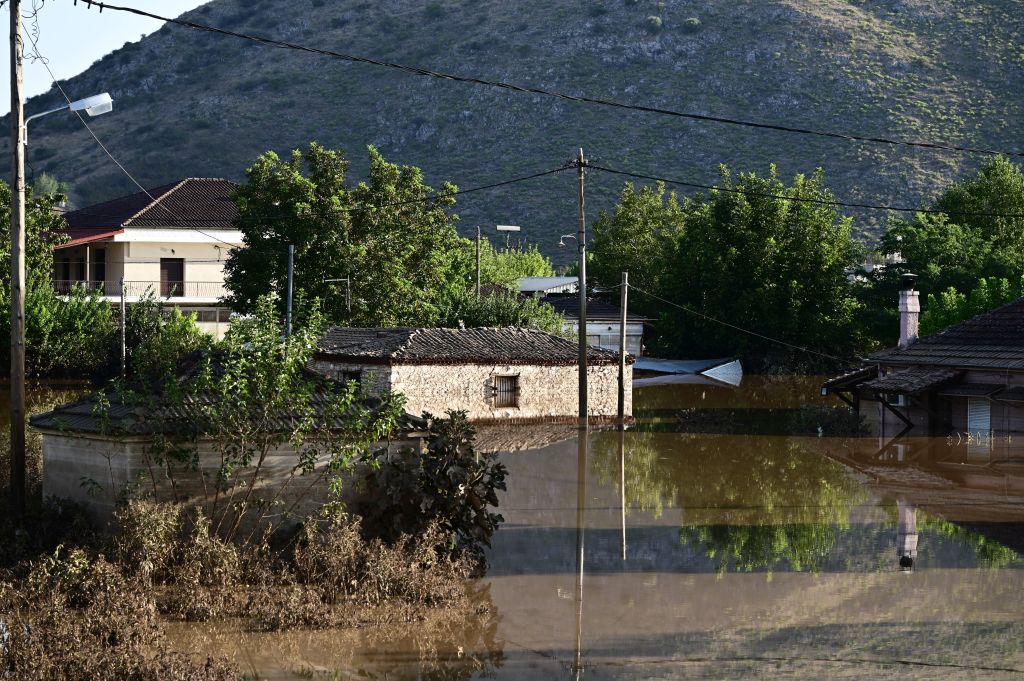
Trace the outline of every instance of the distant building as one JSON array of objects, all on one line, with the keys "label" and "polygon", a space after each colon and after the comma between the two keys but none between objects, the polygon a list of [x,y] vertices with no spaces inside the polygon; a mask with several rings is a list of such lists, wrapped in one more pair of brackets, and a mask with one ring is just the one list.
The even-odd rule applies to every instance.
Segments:
[{"label": "distant building", "polygon": [[867,366],[825,382],[821,393],[837,395],[856,409],[878,434],[892,434],[912,430],[914,434],[955,434],[973,447],[990,448],[996,435],[1024,432],[1024,298],[922,338],[918,338],[919,294],[913,287],[913,279],[908,279],[900,297],[901,329],[899,347],[869,355]]},{"label": "distant building", "polygon": [[[441,415],[447,410],[464,410],[473,421],[538,421],[576,418],[578,411],[578,345],[572,341],[536,330],[512,328],[496,329],[333,328],[325,335],[312,363],[312,370],[337,380],[360,380],[373,395],[391,391],[403,393],[407,399],[407,412],[417,415],[425,411]],[[592,347],[588,355],[588,402],[590,417],[611,419],[617,415],[618,385],[618,354]],[[627,358],[624,413],[631,415],[632,357]]]},{"label": "distant building", "polygon": [[[588,299],[586,333],[588,345],[612,351],[618,352],[621,322],[621,308],[599,299]],[[579,334],[579,297],[570,295],[545,296],[541,301],[554,307],[566,320],[565,328],[575,334]],[[647,318],[631,313],[627,313],[626,336],[626,351],[635,357],[641,357],[643,349],[643,338],[644,324]]]},{"label": "distant building", "polygon": [[542,296],[551,294],[566,293],[576,293],[578,290],[578,277],[564,277],[524,277],[519,280],[519,291],[523,294],[533,296]]},{"label": "distant building", "polygon": [[242,243],[242,234],[232,225],[238,210],[230,195],[237,185],[222,179],[189,178],[134,194],[66,213],[69,241],[54,247],[54,285],[59,293],[68,293],[74,286],[85,286],[100,291],[108,301],[118,302],[121,292],[120,281],[124,280],[126,302],[135,303],[149,291],[185,312],[195,314],[201,329],[219,336],[226,330],[230,312],[219,300],[225,295],[223,266],[228,254]]}]

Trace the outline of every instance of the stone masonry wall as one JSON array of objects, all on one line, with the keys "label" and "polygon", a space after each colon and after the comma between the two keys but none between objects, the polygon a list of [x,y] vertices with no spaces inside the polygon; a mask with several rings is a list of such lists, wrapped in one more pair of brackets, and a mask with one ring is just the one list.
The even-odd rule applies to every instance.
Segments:
[{"label": "stone masonry wall", "polygon": [[[448,410],[465,410],[471,420],[492,419],[539,419],[547,417],[572,417],[578,414],[578,376],[576,366],[466,365],[454,366],[432,365],[403,365],[391,367],[391,389],[406,395],[408,412],[417,416],[425,410],[439,416]],[[591,366],[588,371],[589,415],[611,417],[617,414],[618,366]],[[496,376],[519,376],[519,407],[495,407],[493,391]],[[625,412],[627,416],[632,414],[632,366],[627,366]]]}]

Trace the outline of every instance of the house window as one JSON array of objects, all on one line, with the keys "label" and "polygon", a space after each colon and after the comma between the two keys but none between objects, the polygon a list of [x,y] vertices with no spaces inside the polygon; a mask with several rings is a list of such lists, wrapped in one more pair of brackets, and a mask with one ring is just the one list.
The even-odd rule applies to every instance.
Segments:
[{"label": "house window", "polygon": [[184,281],[184,258],[160,258],[160,295],[163,297],[174,297],[183,295]]},{"label": "house window", "polygon": [[357,382],[355,383],[361,382],[362,371],[358,369],[351,370],[343,370],[341,373],[341,379],[343,383]]},{"label": "house window", "polygon": [[595,347],[600,345],[601,339],[600,335],[595,335],[587,334],[587,344],[591,346],[595,346]]},{"label": "house window", "polygon": [[496,376],[494,379],[494,408],[507,407],[519,407],[519,376]]},{"label": "house window", "polygon": [[93,271],[90,275],[90,280],[102,284],[106,279],[106,249],[96,249],[93,253],[91,265]]}]

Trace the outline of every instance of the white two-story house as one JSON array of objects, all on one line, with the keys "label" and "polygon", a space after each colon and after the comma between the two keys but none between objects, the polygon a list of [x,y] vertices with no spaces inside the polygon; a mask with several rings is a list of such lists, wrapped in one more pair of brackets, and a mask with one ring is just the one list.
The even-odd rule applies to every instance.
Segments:
[{"label": "white two-story house", "polygon": [[184,180],[66,213],[69,241],[56,246],[54,261],[54,282],[58,292],[67,293],[73,286],[86,286],[99,290],[113,303],[118,303],[122,294],[128,304],[136,302],[149,291],[184,312],[195,314],[201,329],[220,337],[227,328],[230,310],[219,302],[225,294],[223,269],[228,253],[242,243],[242,234],[232,225],[238,210],[231,197],[236,185],[223,179],[189,178]]}]

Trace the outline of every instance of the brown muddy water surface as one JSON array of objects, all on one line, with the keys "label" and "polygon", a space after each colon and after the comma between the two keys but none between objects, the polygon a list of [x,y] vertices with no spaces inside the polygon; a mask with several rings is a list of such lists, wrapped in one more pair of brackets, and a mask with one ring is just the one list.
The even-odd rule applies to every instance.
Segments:
[{"label": "brown muddy water surface", "polygon": [[[678,679],[1024,679],[1024,446],[1005,438],[986,448],[969,447],[954,438],[913,438],[890,443],[869,437],[840,437],[835,403],[818,397],[819,378],[747,378],[739,389],[693,385],[657,385],[636,390],[637,426],[621,435],[614,430],[592,432],[584,443],[562,431],[545,440],[532,430],[528,439],[536,448],[501,453],[509,474],[499,510],[506,520],[494,538],[486,578],[468,585],[485,615],[440,613],[429,622],[357,631],[248,632],[238,625],[170,625],[170,637],[181,650],[230,656],[254,679]],[[900,553],[913,557],[913,569],[900,568]],[[507,432],[495,441],[512,443],[516,436]]]}]

